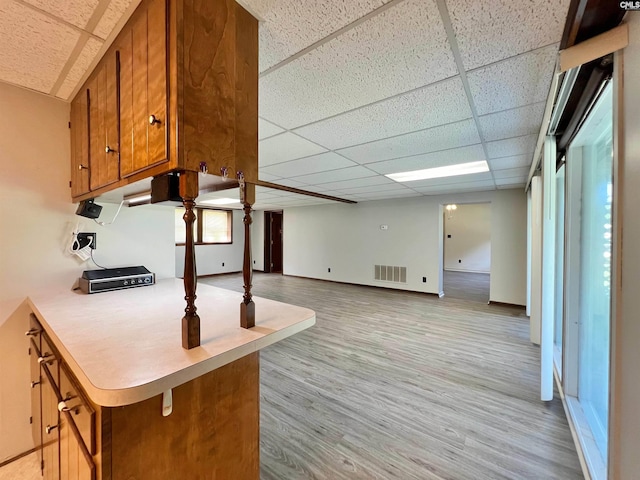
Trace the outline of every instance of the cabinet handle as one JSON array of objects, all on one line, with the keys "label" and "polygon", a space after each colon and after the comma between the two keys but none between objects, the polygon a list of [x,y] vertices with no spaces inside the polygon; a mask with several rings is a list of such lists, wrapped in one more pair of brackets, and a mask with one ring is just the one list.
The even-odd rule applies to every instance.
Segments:
[{"label": "cabinet handle", "polygon": [[45,429],[46,433],[49,434],[55,429],[58,428],[58,425],[52,425],[54,426],[47,425],[47,427]]},{"label": "cabinet handle", "polygon": [[117,151],[111,148],[107,145],[105,148],[105,152],[108,154],[109,153],[117,153]]},{"label": "cabinet handle", "polygon": [[26,336],[36,336],[42,332],[38,329],[31,329],[26,332],[25,333]]},{"label": "cabinet handle", "polygon": [[59,402],[57,407],[60,413],[61,412],[68,412],[72,410],[72,409],[68,407],[65,401],[60,401],[62,402]]},{"label": "cabinet handle", "polygon": [[42,382],[38,381],[31,381],[31,385],[30,383],[32,389],[36,387],[35,386],[39,385]]},{"label": "cabinet handle", "polygon": [[156,115],[150,115],[149,118],[149,123],[150,125],[161,124],[161,121],[154,116]]},{"label": "cabinet handle", "polygon": [[78,170],[88,169],[88,167],[84,165],[80,164],[79,163]]},{"label": "cabinet handle", "polygon": [[46,354],[42,356],[41,355],[38,359],[38,364],[47,363],[51,364],[55,359],[52,359],[50,358],[54,356],[51,354]]}]

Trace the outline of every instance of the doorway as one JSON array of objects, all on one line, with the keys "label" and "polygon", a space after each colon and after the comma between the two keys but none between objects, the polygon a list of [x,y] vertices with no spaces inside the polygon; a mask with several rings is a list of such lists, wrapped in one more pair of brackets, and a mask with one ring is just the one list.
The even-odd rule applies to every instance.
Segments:
[{"label": "doorway", "polygon": [[479,302],[488,303],[490,298],[491,240],[491,212],[490,203],[462,204],[452,204],[443,205],[442,223],[443,227],[442,258],[442,294],[449,298]]},{"label": "doorway", "polygon": [[264,237],[265,241],[264,248],[264,273],[283,273],[283,211],[265,211],[265,233]]}]

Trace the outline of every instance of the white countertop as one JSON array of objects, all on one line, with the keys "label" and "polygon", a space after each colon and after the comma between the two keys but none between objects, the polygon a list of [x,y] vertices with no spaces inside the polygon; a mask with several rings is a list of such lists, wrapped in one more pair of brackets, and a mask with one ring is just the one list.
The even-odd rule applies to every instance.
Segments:
[{"label": "white countertop", "polygon": [[30,296],[28,300],[35,314],[93,402],[99,405],[112,407],[132,404],[152,397],[308,328],[315,324],[315,313],[308,309],[256,297],[256,327],[249,329],[240,328],[240,306],[242,294],[202,284],[198,284],[196,304],[201,321],[201,346],[186,351],[181,345],[181,321],[185,307],[183,282],[177,279],[160,280],[156,285],[87,295],[78,291],[52,290]]}]

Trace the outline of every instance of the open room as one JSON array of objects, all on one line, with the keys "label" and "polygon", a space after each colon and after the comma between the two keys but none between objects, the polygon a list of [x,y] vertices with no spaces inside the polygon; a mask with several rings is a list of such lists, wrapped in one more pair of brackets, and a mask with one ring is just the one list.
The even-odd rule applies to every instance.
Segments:
[{"label": "open room", "polygon": [[640,91],[640,5],[636,2],[505,0],[206,0],[97,0],[92,1],[0,0],[0,363],[0,480],[208,480],[478,480],[482,479],[637,480],[640,464],[638,275],[640,232],[635,191],[640,187]]}]

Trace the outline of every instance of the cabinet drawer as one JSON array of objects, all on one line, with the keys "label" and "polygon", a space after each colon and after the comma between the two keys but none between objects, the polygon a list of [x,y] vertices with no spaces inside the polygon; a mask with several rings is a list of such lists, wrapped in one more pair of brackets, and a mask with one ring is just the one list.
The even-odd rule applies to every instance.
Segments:
[{"label": "cabinet drawer", "polygon": [[60,370],[60,380],[59,387],[62,398],[66,405],[70,410],[71,416],[78,429],[83,440],[87,448],[92,455],[96,454],[95,423],[95,411],[79,387],[77,382],[66,363],[62,363]]}]

